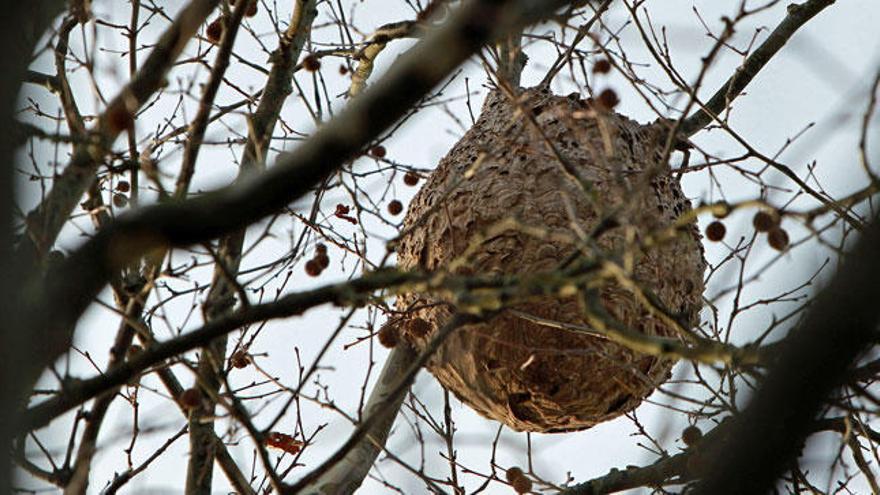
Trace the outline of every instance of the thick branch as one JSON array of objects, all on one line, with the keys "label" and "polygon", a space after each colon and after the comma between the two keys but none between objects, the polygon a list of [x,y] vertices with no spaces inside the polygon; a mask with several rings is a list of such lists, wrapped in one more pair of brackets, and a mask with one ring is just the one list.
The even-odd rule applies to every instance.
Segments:
[{"label": "thick branch", "polygon": [[[188,419],[190,454],[187,469],[185,491],[186,495],[210,495],[212,488],[215,453],[217,445],[214,427],[215,405],[211,398],[217,395],[221,385],[220,375],[225,358],[227,340],[225,334],[202,349],[197,366],[198,385],[208,391],[203,407],[193,410]],[[208,123],[211,108],[229,64],[230,55],[245,12],[255,0],[243,0],[238,2],[231,14],[224,20],[225,26],[210,77],[202,96],[197,114],[191,126],[174,195],[180,199],[186,196],[195,169],[195,165]],[[210,291],[206,301],[204,314],[207,322],[231,309],[232,304],[227,305],[227,284],[224,277],[217,274],[223,271],[218,262]],[[219,255],[219,260],[237,275],[239,265],[242,234],[236,241],[224,242]]]},{"label": "thick branch", "polygon": [[150,367],[161,363],[165,360],[205,345],[213,340],[247,324],[269,319],[297,315],[312,307],[331,302],[345,304],[362,298],[372,291],[416,279],[415,275],[392,271],[375,273],[353,281],[288,295],[274,302],[251,306],[247,309],[207,323],[199,329],[150,347],[140,354],[99,376],[67,386],[61,394],[28,409],[23,422],[23,428],[28,431],[45,426],[55,417],[92,398],[109,388],[122,385]]},{"label": "thick branch", "polygon": [[[291,91],[291,81],[294,64],[311,32],[311,25],[317,13],[314,0],[300,0],[296,4],[289,28],[282,36],[258,107],[251,120],[251,132],[246,144],[239,175],[240,180],[252,173],[263,168],[266,149],[282,107]],[[213,420],[214,406],[213,402],[201,413],[192,415],[190,419],[190,435],[191,455],[187,473],[187,493],[210,493],[212,485],[211,473],[217,448],[217,444]],[[226,266],[216,265],[210,291],[204,308],[205,320],[212,323],[230,314],[234,306],[232,281],[228,279],[237,275],[246,231],[241,229],[224,238],[221,242],[218,262]],[[218,392],[220,383],[218,364],[224,361],[227,343],[225,334],[203,349],[198,366],[201,385],[211,387],[208,396],[212,397]],[[194,160],[184,162],[181,177],[191,172]],[[240,21],[240,11],[246,2],[240,2],[237,6],[233,21]],[[201,125],[207,126],[206,111]],[[187,176],[186,185],[190,182]]]},{"label": "thick branch", "polygon": [[393,394],[395,388],[415,360],[417,355],[413,348],[401,342],[389,355],[364,410],[364,417],[376,416],[383,412],[381,419],[372,424],[361,440],[337,463],[308,485],[303,488],[303,493],[319,493],[350,494],[359,488],[372,467],[378,455],[383,449],[404,397],[406,393]]},{"label": "thick branch", "polygon": [[699,485],[695,493],[716,495],[750,493],[769,493],[778,478],[799,454],[819,408],[835,390],[846,383],[850,370],[860,355],[876,341],[880,310],[877,281],[880,277],[880,223],[875,219],[846,257],[838,274],[816,298],[804,323],[792,333],[780,347],[780,355],[743,414],[737,418],[729,438],[705,480]]},{"label": "thick branch", "polygon": [[835,2],[835,0],[809,0],[802,4],[792,4],[788,6],[788,14],[764,42],[753,52],[728,80],[699,111],[685,119],[680,126],[680,133],[691,137],[708,125],[719,116],[746,87],[759,72],[770,60],[788,41],[796,31],[821,11]]},{"label": "thick branch", "polygon": [[37,337],[21,329],[22,316],[15,297],[21,292],[22,267],[13,256],[13,224],[17,214],[15,206],[15,166],[17,142],[15,134],[9,131],[15,128],[16,103],[36,45],[51,23],[63,10],[66,3],[62,0],[33,0],[21,2],[5,2],[0,20],[0,46],[4,47],[0,63],[0,126],[5,132],[0,133],[0,198],[0,318],[3,322],[0,332],[0,493],[10,493],[12,482],[9,445],[15,434],[16,421],[21,402],[31,383],[21,379],[18,370],[32,358],[29,354],[20,350],[32,348]]},{"label": "thick branch", "polygon": [[522,0],[502,2],[476,0],[466,4],[448,24],[437,30],[402,57],[386,77],[350,104],[347,109],[325,125],[310,139],[269,171],[242,183],[188,201],[145,208],[127,215],[101,231],[41,281],[32,281],[23,305],[32,330],[45,347],[31,354],[42,357],[23,373],[25,382],[32,382],[43,367],[54,360],[70,347],[73,326],[92,299],[118,269],[152,249],[190,244],[211,239],[243,227],[284,207],[307,192],[310,188],[360,152],[363,147],[400,118],[422,97],[486,42],[527,23],[537,21],[565,1],[541,2]]},{"label": "thick branch", "polygon": [[283,34],[278,47],[272,55],[272,66],[259,103],[251,121],[251,133],[248,138],[241,166],[247,170],[265,162],[265,152],[281,111],[284,101],[292,92],[292,78],[296,63],[311,32],[311,25],[317,13],[315,0],[298,0],[289,27]]}]

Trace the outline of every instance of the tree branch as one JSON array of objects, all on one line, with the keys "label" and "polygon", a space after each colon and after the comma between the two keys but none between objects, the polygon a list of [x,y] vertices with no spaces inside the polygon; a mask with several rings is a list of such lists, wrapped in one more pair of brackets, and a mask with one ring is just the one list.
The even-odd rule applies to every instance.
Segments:
[{"label": "tree branch", "polygon": [[[197,385],[208,390],[203,406],[192,411],[188,418],[190,453],[186,474],[185,494],[190,495],[209,495],[212,489],[214,464],[217,442],[214,426],[215,404],[212,398],[217,395],[221,385],[220,375],[224,366],[227,340],[225,335],[201,349],[197,366]],[[175,197],[184,198],[189,188],[214,101],[229,64],[230,56],[245,13],[256,0],[242,0],[237,3],[230,15],[225,16],[223,33],[210,77],[202,96],[197,114],[192,124],[184,152],[180,172],[175,190]],[[237,274],[239,265],[243,233],[238,239],[224,242],[219,253],[210,290],[203,307],[206,321],[210,321],[230,310],[234,304],[225,304],[230,292],[220,263]]]},{"label": "tree branch", "polygon": [[4,47],[0,62],[0,127],[8,131],[0,134],[0,162],[5,165],[0,170],[0,316],[4,323],[0,329],[0,447],[0,493],[9,493],[12,485],[11,463],[9,446],[14,437],[22,400],[32,384],[29,380],[23,382],[18,372],[33,358],[22,349],[33,349],[38,337],[22,329],[23,316],[15,299],[21,290],[20,282],[24,274],[21,264],[13,256],[13,225],[17,214],[15,206],[15,166],[17,142],[15,133],[7,132],[15,127],[16,106],[23,81],[27,79],[30,62],[37,43],[53,21],[63,10],[66,3],[62,0],[34,0],[30,1],[6,3],[0,16],[0,46]]},{"label": "tree branch", "polygon": [[[628,466],[625,470],[613,469],[606,474],[561,490],[558,495],[601,495],[619,492],[641,487],[661,487],[666,485],[687,483],[699,476],[707,466],[705,459],[714,455],[723,455],[724,441],[731,433],[732,419],[728,418],[704,434],[698,443],[677,454],[660,458],[656,462],[643,466]],[[862,435],[875,442],[880,440],[880,433],[870,429],[854,431],[847,425],[845,417],[823,419],[811,423],[809,433],[828,432],[837,432],[844,436],[853,435]]]},{"label": "tree branch", "polygon": [[374,387],[364,410],[364,417],[383,415],[364,434],[362,439],[335,465],[331,467],[302,489],[303,493],[320,493],[349,494],[358,489],[371,469],[378,455],[383,449],[406,392],[393,395],[395,388],[416,359],[417,354],[413,348],[401,342],[390,353]]},{"label": "tree branch", "polygon": [[[416,375],[451,333],[464,325],[480,321],[490,315],[478,318],[470,315],[456,314],[452,319],[434,333],[429,342],[401,372],[397,373],[393,383],[383,386],[383,398],[376,406],[373,414],[365,416],[352,434],[342,446],[322,464],[293,485],[285,487],[283,494],[298,494],[304,492],[317,495],[343,493],[349,493],[356,488],[352,480],[342,486],[335,484],[327,474],[339,466],[346,459],[350,459],[353,451],[364,448],[363,443],[369,434],[376,432],[387,422],[392,423],[403,397],[412,385]],[[390,407],[396,403],[398,408]],[[322,479],[325,484],[318,484]]]},{"label": "tree branch", "polygon": [[471,291],[479,288],[486,297],[486,289],[496,289],[491,299],[503,305],[536,295],[556,294],[560,287],[572,284],[572,280],[583,282],[596,276],[595,264],[587,263],[550,280],[545,272],[519,276],[473,276],[401,271],[394,269],[384,269],[371,272],[359,278],[306,291],[286,295],[273,302],[253,305],[224,317],[207,323],[200,328],[163,342],[151,345],[140,354],[101,375],[85,380],[69,383],[57,395],[28,409],[23,422],[23,432],[43,427],[56,417],[110,388],[125,383],[145,370],[166,360],[205,345],[213,340],[245,325],[270,319],[298,315],[310,308],[329,303],[338,305],[361,304],[369,299],[374,291],[384,289],[406,290],[404,286],[417,284],[421,291],[429,291],[447,296],[469,313],[482,314],[487,311],[481,306],[481,299],[472,296]]},{"label": "tree branch", "polygon": [[805,321],[780,345],[779,356],[742,415],[736,418],[729,439],[717,455],[707,477],[698,486],[695,493],[714,495],[769,492],[782,472],[791,466],[792,459],[798,456],[817,412],[834,391],[846,383],[851,368],[862,353],[876,341],[880,310],[877,281],[880,277],[880,222],[875,219],[846,257],[837,275],[816,297]]},{"label": "tree branch", "polygon": [[58,234],[82,196],[95,179],[95,172],[115,140],[128,127],[126,123],[149,97],[162,86],[166,75],[185,47],[211,12],[215,9],[220,0],[192,0],[163,34],[137,74],[109,104],[98,120],[98,124],[92,132],[95,139],[91,146],[83,146],[75,152],[70,162],[53,182],[51,190],[38,207],[27,215],[28,235],[22,239],[17,252],[24,262],[31,263],[43,255],[54,243]]},{"label": "tree branch", "polygon": [[213,340],[247,324],[274,318],[297,315],[312,307],[331,302],[342,304],[362,299],[371,291],[422,278],[424,281],[425,275],[409,274],[391,270],[382,272],[376,272],[349,282],[331,285],[308,291],[287,295],[274,302],[251,306],[246,309],[207,323],[203,327],[164,342],[152,345],[141,353],[98,376],[68,385],[57,395],[28,409],[23,418],[23,430],[28,431],[43,427],[56,417],[112,387],[120,386],[149,368],[177,355],[205,345]]},{"label": "tree branch", "polygon": [[711,98],[702,108],[682,121],[678,133],[688,136],[694,135],[715,120],[720,118],[719,116],[746,87],[759,72],[802,26],[824,9],[834,3],[836,0],[809,0],[802,4],[789,4],[788,9],[788,15],[773,31],[769,36],[745,61],[728,80]]},{"label": "tree branch", "polygon": [[313,186],[361,151],[364,146],[404,115],[421,98],[485,43],[527,23],[538,21],[566,2],[560,1],[510,0],[506,2],[475,0],[464,5],[453,19],[410,50],[380,82],[351,103],[346,110],[322,127],[315,135],[269,171],[236,185],[186,201],[149,207],[124,216],[101,231],[41,280],[31,280],[22,305],[29,329],[41,344],[39,349],[22,350],[38,357],[20,374],[28,384],[33,383],[41,370],[69,348],[74,324],[93,298],[119,268],[153,249],[186,245],[211,239],[245,226],[280,209],[303,195]]},{"label": "tree branch", "polygon": [[348,93],[349,97],[354,97],[360,94],[367,86],[367,81],[372,73],[376,59],[390,41],[414,36],[419,38],[424,32],[424,26],[415,21],[405,21],[387,24],[380,27],[365,41],[366,45],[355,54],[353,58],[358,62],[353,72]]}]

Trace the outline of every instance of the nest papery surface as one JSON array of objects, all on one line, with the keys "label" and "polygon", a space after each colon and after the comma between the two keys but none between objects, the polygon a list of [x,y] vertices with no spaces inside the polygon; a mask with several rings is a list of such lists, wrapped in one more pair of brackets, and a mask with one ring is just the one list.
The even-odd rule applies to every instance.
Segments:
[{"label": "nest papery surface", "polygon": [[[658,163],[666,140],[661,125],[645,126],[615,113],[595,111],[579,98],[555,96],[542,89],[523,90],[516,103],[497,90],[488,96],[479,119],[443,159],[411,203],[397,251],[400,267],[433,271],[448,270],[454,260],[464,261],[451,271],[461,274],[514,274],[551,273],[578,250],[592,260],[609,260],[625,267],[628,255],[634,262],[630,278],[653,294],[667,311],[687,326],[698,324],[705,265],[699,233],[693,221],[678,229],[672,239],[647,248],[638,248],[652,234],[671,230],[674,222],[691,207],[666,164]],[[634,352],[605,338],[547,326],[524,319],[522,313],[553,321],[588,326],[579,297],[536,296],[512,306],[519,314],[506,310],[486,323],[466,326],[451,334],[427,366],[440,383],[476,411],[520,431],[554,432],[584,429],[632,410],[667,378],[675,361]],[[677,337],[679,333],[623,286],[609,280],[597,289],[604,310],[628,327],[650,335]],[[411,293],[398,298],[398,310],[412,309],[406,318],[426,320],[428,333],[405,331],[404,336],[418,348],[423,348],[433,332],[451,319],[454,308],[431,295]],[[594,238],[589,238],[603,219],[613,218],[615,226]],[[528,112],[535,123],[527,122],[524,112]],[[509,229],[498,229],[507,220]]]}]

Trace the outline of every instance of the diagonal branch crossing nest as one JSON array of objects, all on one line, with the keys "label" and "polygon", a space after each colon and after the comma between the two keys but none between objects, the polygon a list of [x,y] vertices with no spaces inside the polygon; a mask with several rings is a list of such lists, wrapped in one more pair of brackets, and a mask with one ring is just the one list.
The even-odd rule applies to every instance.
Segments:
[{"label": "diagonal branch crossing nest", "polygon": [[[522,91],[516,104],[498,91],[491,92],[476,123],[443,159],[412,203],[405,220],[405,233],[397,249],[400,267],[465,274],[508,274],[551,273],[578,252],[588,259],[613,261],[624,267],[633,259],[630,278],[660,302],[652,309],[621,284],[609,281],[581,289],[593,290],[606,313],[623,324],[648,335],[680,336],[678,330],[657,314],[658,305],[687,327],[698,324],[705,265],[700,236],[693,221],[684,225],[666,242],[640,249],[650,233],[673,230],[673,223],[691,207],[666,164],[660,162],[667,133],[662,125],[644,126],[615,113],[597,111],[576,97],[557,97],[545,90],[531,89]],[[546,326],[525,315],[572,325],[588,326],[582,297],[539,296],[515,304],[486,323],[462,327],[450,335],[427,366],[443,386],[481,414],[521,431],[554,432],[584,429],[632,410],[668,377],[674,360],[640,354],[600,336]],[[409,310],[405,338],[422,349],[432,333],[452,318],[452,305],[414,292],[398,298],[398,310]]]}]

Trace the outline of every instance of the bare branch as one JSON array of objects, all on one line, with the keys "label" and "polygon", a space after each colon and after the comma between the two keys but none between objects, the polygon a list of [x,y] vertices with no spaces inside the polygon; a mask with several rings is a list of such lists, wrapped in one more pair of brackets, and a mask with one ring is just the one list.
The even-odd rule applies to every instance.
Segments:
[{"label": "bare branch", "polygon": [[[337,488],[348,494],[356,488],[355,479],[346,479],[346,484],[337,487],[334,479],[324,476],[347,459],[354,450],[363,448],[364,439],[369,435],[382,431],[386,423],[390,426],[402,399],[411,386],[416,375],[452,332],[464,325],[484,319],[468,315],[457,314],[447,323],[433,334],[428,344],[408,364],[404,369],[397,372],[393,383],[382,387],[382,401],[376,404],[372,414],[365,417],[358,425],[353,433],[341,447],[322,464],[293,485],[285,488],[284,494],[298,494],[311,485],[310,493],[320,494],[334,493]],[[317,484],[317,480],[325,480],[325,484]],[[398,407],[391,407],[396,403]]]},{"label": "bare branch", "polygon": [[407,112],[411,106],[486,42],[512,29],[541,19],[563,2],[534,2],[522,0],[501,4],[479,1],[470,2],[445,26],[437,30],[411,50],[380,83],[353,101],[344,112],[325,125],[310,139],[269,171],[239,185],[232,186],[180,203],[143,208],[104,228],[41,282],[33,282],[44,286],[28,292],[32,298],[24,303],[30,325],[50,347],[40,350],[44,359],[25,374],[31,381],[43,366],[51,362],[70,346],[72,326],[97,293],[118,269],[152,249],[185,245],[214,238],[242,227],[279,209],[306,193],[309,189],[346,161],[354,156],[368,143]]},{"label": "bare branch", "polygon": [[366,45],[354,55],[357,65],[352,74],[351,84],[348,93],[350,97],[354,97],[363,92],[367,85],[367,81],[372,73],[375,61],[378,56],[385,48],[388,42],[397,39],[406,38],[414,35],[419,37],[422,27],[416,21],[404,21],[385,25],[376,30],[366,41]]},{"label": "bare branch", "polygon": [[765,379],[742,415],[738,417],[721,456],[713,458],[713,466],[706,478],[699,484],[695,493],[715,494],[767,493],[773,486],[776,480],[798,454],[817,411],[833,392],[845,382],[850,368],[867,347],[875,342],[880,309],[876,303],[878,295],[876,280],[880,279],[880,257],[875,255],[880,247],[880,222],[875,220],[863,233],[861,238],[847,256],[838,274],[816,298],[806,320],[781,346],[778,360],[771,366]]},{"label": "bare branch", "polygon": [[415,360],[417,355],[413,349],[404,343],[399,343],[388,356],[364,410],[365,417],[382,416],[363,435],[361,440],[353,446],[343,458],[302,489],[303,493],[321,493],[350,494],[357,490],[372,467],[378,455],[382,451],[404,397],[406,393],[395,393],[395,388],[405,376],[407,371]]},{"label": "bare branch", "polygon": [[134,118],[134,115],[150,96],[162,86],[165,76],[190,40],[210,13],[215,9],[220,0],[192,0],[163,35],[136,75],[108,105],[107,110],[99,117],[97,128],[92,131],[96,141],[92,146],[79,148],[59,177],[54,180],[52,189],[42,203],[28,215],[28,235],[19,247],[19,254],[27,260],[38,259],[53,245],[58,234],[82,196],[95,179],[94,173],[118,135],[128,127],[125,122]]},{"label": "bare branch", "polygon": [[0,333],[0,414],[0,493],[9,493],[12,486],[11,460],[9,446],[13,437],[22,398],[31,384],[23,384],[15,371],[31,357],[18,351],[33,346],[35,337],[18,326],[21,319],[14,302],[15,294],[21,290],[19,283],[23,272],[21,265],[13,257],[14,220],[17,214],[13,201],[16,196],[14,170],[17,143],[14,134],[7,131],[15,128],[15,117],[20,90],[39,39],[43,36],[51,22],[63,11],[66,3],[62,0],[36,0],[27,2],[14,2],[4,5],[4,11],[0,19],[0,46],[4,47],[0,62],[0,124],[7,132],[0,133],[0,163],[4,164],[0,173],[0,312],[5,322]]},{"label": "bare branch", "polygon": [[809,0],[802,4],[789,4],[788,9],[788,14],[763,43],[746,59],[742,65],[700,110],[682,121],[679,129],[680,133],[686,136],[692,136],[717,119],[722,112],[729,107],[733,100],[738,97],[750,82],[771,59],[788,41],[799,29],[820,12],[835,2],[835,0]]}]

